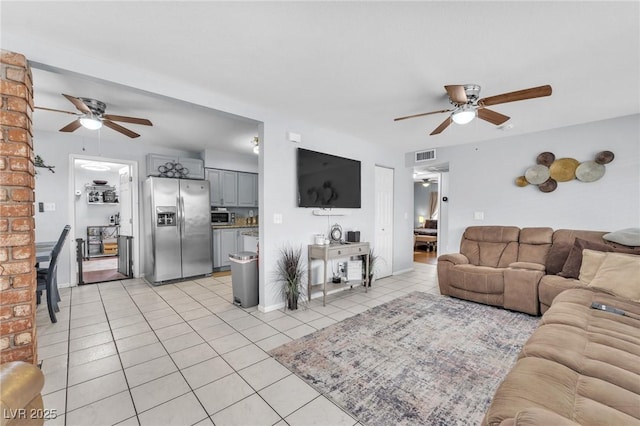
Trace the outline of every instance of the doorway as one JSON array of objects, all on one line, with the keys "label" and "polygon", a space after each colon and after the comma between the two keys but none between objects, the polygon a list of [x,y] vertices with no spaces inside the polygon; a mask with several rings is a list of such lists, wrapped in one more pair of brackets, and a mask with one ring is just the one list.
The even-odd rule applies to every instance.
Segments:
[{"label": "doorway", "polygon": [[137,204],[137,192],[134,177],[137,173],[136,163],[123,160],[78,156],[72,156],[70,177],[74,192],[73,207],[71,211],[75,240],[74,254],[71,271],[75,271],[76,283],[82,285],[132,278],[134,261],[132,254],[132,242],[137,224],[133,206]]}]

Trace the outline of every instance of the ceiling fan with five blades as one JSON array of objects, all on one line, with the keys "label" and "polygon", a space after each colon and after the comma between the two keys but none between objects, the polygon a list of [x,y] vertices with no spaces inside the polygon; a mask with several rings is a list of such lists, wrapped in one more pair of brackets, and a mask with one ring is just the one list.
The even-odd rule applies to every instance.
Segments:
[{"label": "ceiling fan with five blades", "polygon": [[82,126],[94,130],[98,129],[104,125],[131,138],[138,138],[140,135],[116,123],[116,121],[121,122],[143,125],[152,126],[151,121],[147,119],[108,114],[105,114],[106,107],[105,103],[95,99],[71,96],[63,94],[80,112],[73,112],[37,106],[34,108],[49,111],[60,112],[77,116],[77,119],[60,129],[61,132],[73,132]]},{"label": "ceiling fan with five blades", "polygon": [[453,122],[460,124],[465,124],[473,120],[476,116],[495,125],[501,125],[511,118],[485,107],[506,103],[548,96],[552,94],[552,89],[550,85],[546,85],[502,94],[484,98],[479,98],[480,86],[476,84],[466,84],[464,85],[446,85],[445,89],[454,108],[417,114],[396,118],[393,121],[397,121],[434,114],[445,113],[451,113],[449,117],[430,133],[430,135],[435,135],[440,133],[444,130]]}]

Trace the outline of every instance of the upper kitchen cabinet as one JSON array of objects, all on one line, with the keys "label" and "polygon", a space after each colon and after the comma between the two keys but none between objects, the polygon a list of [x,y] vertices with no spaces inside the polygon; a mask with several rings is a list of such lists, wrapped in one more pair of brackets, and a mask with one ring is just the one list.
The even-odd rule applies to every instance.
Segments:
[{"label": "upper kitchen cabinet", "polygon": [[258,207],[258,175],[254,173],[237,172],[238,180],[238,206],[245,207]]},{"label": "upper kitchen cabinet", "polygon": [[210,181],[211,199],[211,205],[218,207],[233,207],[238,206],[238,173],[234,171],[215,169],[206,169],[206,179]]},{"label": "upper kitchen cabinet", "polygon": [[204,166],[203,160],[195,158],[181,157],[153,154],[147,154],[146,158],[147,166],[147,176],[181,177],[191,179],[205,179]]}]

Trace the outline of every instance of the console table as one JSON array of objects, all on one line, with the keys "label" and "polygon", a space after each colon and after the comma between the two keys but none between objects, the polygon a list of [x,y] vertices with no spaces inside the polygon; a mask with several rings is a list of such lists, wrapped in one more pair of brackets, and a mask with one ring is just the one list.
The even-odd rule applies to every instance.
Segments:
[{"label": "console table", "polygon": [[[365,264],[365,277],[363,283],[365,286],[365,293],[368,289],[369,265],[369,260],[370,246],[368,242],[361,242],[357,243],[340,243],[324,245],[317,245],[313,244],[308,246],[308,292],[309,302],[311,299],[312,293],[311,260],[316,259],[323,260],[324,264],[324,272],[322,285],[323,297],[323,307],[326,303],[327,287],[327,264],[329,260],[354,256],[364,256]],[[337,284],[336,286],[343,287],[346,285],[353,287],[353,282],[349,282],[344,284]]]}]

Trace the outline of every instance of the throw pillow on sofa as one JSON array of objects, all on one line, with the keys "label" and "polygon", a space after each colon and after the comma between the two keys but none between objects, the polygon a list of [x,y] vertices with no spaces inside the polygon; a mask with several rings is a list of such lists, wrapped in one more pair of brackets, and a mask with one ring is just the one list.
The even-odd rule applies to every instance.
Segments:
[{"label": "throw pillow on sofa", "polygon": [[595,277],[606,257],[606,253],[601,251],[585,249],[583,252],[582,262],[579,273],[579,280],[584,283],[588,285]]},{"label": "throw pillow on sofa", "polygon": [[609,233],[604,235],[602,238],[608,241],[628,246],[640,246],[640,228],[628,228]]},{"label": "throw pillow on sofa", "polygon": [[603,252],[613,252],[633,254],[640,254],[640,248],[620,248],[601,243],[576,238],[562,269],[557,275],[567,278],[579,279],[579,277],[583,254],[583,250],[588,249]]},{"label": "throw pillow on sofa", "polygon": [[581,281],[587,282],[590,288],[601,290],[614,295],[635,301],[640,301],[640,255],[609,252],[604,253],[590,250],[585,250],[580,275]]}]

